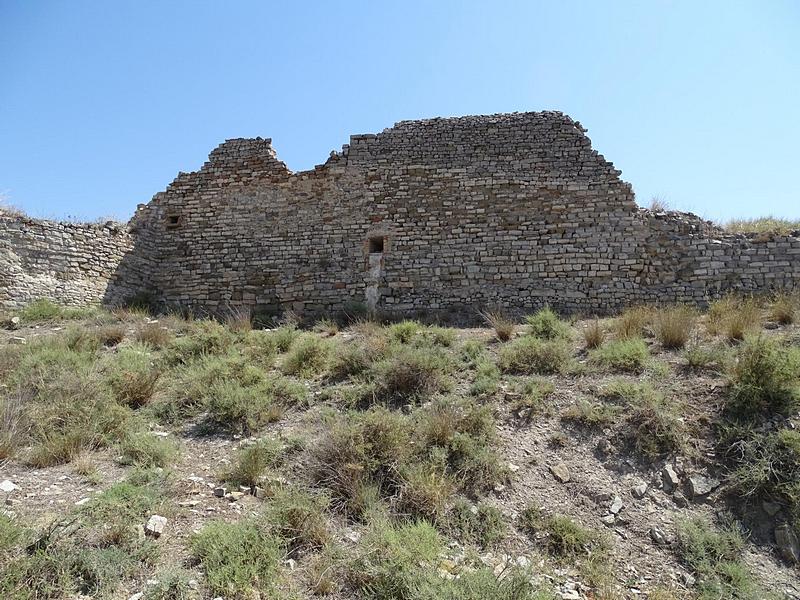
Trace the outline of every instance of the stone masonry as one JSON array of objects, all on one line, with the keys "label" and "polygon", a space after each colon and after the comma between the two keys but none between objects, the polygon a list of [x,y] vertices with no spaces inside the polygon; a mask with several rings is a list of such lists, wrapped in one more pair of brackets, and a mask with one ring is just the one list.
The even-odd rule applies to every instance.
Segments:
[{"label": "stone masonry", "polygon": [[582,125],[558,111],[403,121],[381,133],[351,136],[350,143],[313,170],[293,173],[278,159],[269,139],[232,139],[217,147],[199,172],[182,173],[147,205],[141,205],[129,224],[133,247],[124,255],[105,292],[104,301],[114,304],[146,291],[161,307],[180,307],[202,313],[221,313],[241,307],[276,313],[290,309],[302,315],[330,314],[359,307],[400,315],[420,313],[476,315],[478,309],[495,308],[514,313],[528,312],[546,304],[565,312],[604,313],[634,303],[704,303],[727,292],[756,292],[800,288],[800,232],[787,236],[731,235],[693,215],[672,212],[655,213],[636,207],[632,190],[611,163],[594,151]]},{"label": "stone masonry", "polygon": [[82,304],[99,302],[105,293],[110,279],[126,252],[130,251],[132,243],[125,225],[110,222],[103,224],[80,224],[33,219],[15,212],[0,210],[0,307],[17,307],[38,298],[50,298],[65,304]]}]

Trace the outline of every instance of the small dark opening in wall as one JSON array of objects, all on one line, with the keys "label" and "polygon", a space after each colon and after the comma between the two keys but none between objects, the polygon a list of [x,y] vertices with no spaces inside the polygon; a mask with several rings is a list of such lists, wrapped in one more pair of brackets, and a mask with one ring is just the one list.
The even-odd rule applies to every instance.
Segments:
[{"label": "small dark opening in wall", "polygon": [[166,219],[166,224],[167,228],[172,229],[179,227],[181,223],[180,215],[168,215]]},{"label": "small dark opening in wall", "polygon": [[369,239],[369,254],[378,254],[384,252],[384,237],[374,237]]}]

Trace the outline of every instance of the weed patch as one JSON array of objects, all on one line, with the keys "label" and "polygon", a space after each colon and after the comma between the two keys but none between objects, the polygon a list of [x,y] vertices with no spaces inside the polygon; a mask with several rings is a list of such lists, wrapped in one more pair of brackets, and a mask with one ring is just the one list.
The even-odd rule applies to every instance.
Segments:
[{"label": "weed patch", "polygon": [[602,368],[617,372],[640,373],[644,370],[650,356],[647,346],[641,338],[629,338],[610,341],[590,353],[590,361]]},{"label": "weed patch", "polygon": [[213,594],[232,598],[243,599],[274,592],[283,550],[282,546],[278,538],[268,532],[265,527],[252,520],[245,520],[234,523],[215,522],[208,525],[191,539],[190,547],[193,556],[204,570],[208,586]]},{"label": "weed patch", "polygon": [[558,339],[544,341],[538,337],[530,336],[525,336],[507,343],[502,346],[499,353],[498,366],[504,373],[521,374],[551,374],[564,372],[571,361],[571,351],[569,346],[565,341]]}]

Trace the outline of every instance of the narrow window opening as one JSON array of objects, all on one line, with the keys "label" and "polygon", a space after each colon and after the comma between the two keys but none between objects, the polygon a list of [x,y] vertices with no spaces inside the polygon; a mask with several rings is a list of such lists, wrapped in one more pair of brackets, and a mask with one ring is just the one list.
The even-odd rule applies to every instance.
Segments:
[{"label": "narrow window opening", "polygon": [[384,237],[374,237],[369,239],[369,254],[379,254],[384,252]]},{"label": "narrow window opening", "polygon": [[181,222],[180,215],[167,215],[166,226],[169,229],[174,229],[180,226]]}]

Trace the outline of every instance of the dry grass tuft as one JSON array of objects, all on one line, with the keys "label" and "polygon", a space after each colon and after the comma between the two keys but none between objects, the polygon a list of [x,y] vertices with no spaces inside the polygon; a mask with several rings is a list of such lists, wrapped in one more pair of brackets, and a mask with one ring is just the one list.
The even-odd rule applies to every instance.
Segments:
[{"label": "dry grass tuft", "polygon": [[671,210],[669,204],[664,199],[659,196],[653,196],[650,201],[649,210],[653,212],[666,212]]},{"label": "dry grass tuft", "polygon": [[496,338],[502,342],[508,341],[514,335],[516,324],[512,319],[501,312],[497,311],[489,311],[480,313],[487,325],[494,330]]},{"label": "dry grass tuft", "polygon": [[687,306],[676,306],[656,311],[653,316],[653,324],[656,337],[665,349],[680,349],[686,345],[695,326],[697,317],[695,310]]},{"label": "dry grass tuft", "polygon": [[137,341],[148,345],[156,349],[160,349],[165,347],[173,340],[173,335],[169,329],[157,323],[149,323],[139,328],[136,332],[134,338]]},{"label": "dry grass tuft", "polygon": [[623,339],[638,338],[644,336],[646,332],[646,328],[650,322],[652,314],[652,309],[645,306],[638,306],[626,309],[614,320],[614,331],[618,339]]},{"label": "dry grass tuft", "polygon": [[776,295],[770,304],[769,309],[769,319],[783,325],[789,325],[795,322],[797,316],[798,306],[798,297],[784,293],[781,293]]},{"label": "dry grass tuft", "polygon": [[759,328],[761,324],[761,308],[756,300],[749,298],[742,299],[731,296],[727,296],[710,304],[706,320],[706,330],[713,335],[721,335],[730,342],[742,341],[747,334]]},{"label": "dry grass tuft", "polygon": [[583,331],[583,335],[585,344],[588,349],[592,349],[597,348],[602,345],[605,339],[605,331],[602,325],[598,319],[594,319]]},{"label": "dry grass tuft", "polygon": [[230,307],[224,319],[227,326],[230,331],[236,333],[246,333],[252,330],[252,317],[251,310],[246,307],[236,306],[238,307]]}]

